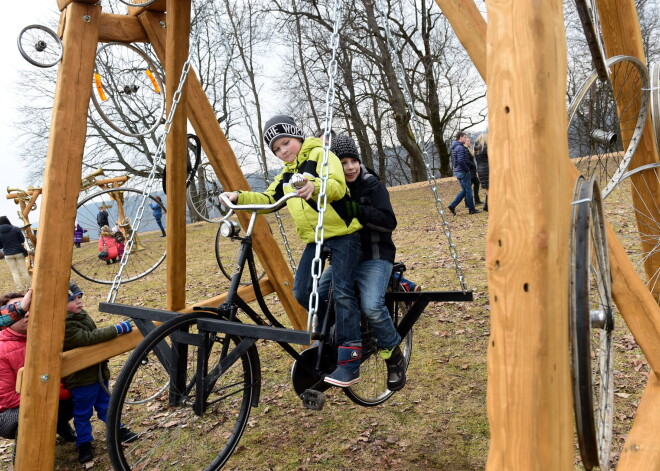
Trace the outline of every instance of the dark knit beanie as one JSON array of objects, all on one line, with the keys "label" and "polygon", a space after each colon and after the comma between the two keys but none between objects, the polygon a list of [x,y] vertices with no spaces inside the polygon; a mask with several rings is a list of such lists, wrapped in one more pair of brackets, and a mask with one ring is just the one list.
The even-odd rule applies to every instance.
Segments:
[{"label": "dark knit beanie", "polygon": [[340,135],[333,139],[331,145],[331,150],[339,159],[346,158],[353,158],[361,162],[361,160],[355,143],[353,139],[346,135]]},{"label": "dark knit beanie", "polygon": [[272,145],[279,137],[290,137],[304,139],[304,135],[302,130],[289,115],[276,115],[267,121],[264,128],[264,141],[272,151]]}]

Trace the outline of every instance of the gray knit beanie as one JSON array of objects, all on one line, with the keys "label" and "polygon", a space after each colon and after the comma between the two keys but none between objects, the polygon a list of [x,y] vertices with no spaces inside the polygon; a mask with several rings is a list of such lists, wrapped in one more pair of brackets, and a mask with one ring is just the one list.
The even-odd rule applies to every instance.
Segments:
[{"label": "gray knit beanie", "polygon": [[331,150],[339,159],[346,158],[353,158],[361,162],[361,160],[355,143],[353,139],[346,135],[340,135],[333,139],[331,145]]},{"label": "gray knit beanie", "polygon": [[302,130],[295,122],[292,117],[285,115],[276,115],[267,121],[264,128],[264,141],[272,151],[272,145],[279,137],[290,137],[304,139],[304,135]]}]

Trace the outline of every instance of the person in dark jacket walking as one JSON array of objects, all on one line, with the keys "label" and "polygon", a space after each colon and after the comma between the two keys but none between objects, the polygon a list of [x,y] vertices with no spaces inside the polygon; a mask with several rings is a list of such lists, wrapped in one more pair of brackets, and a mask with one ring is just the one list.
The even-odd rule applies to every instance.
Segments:
[{"label": "person in dark jacket walking", "polygon": [[109,214],[105,207],[106,206],[100,206],[102,207],[98,207],[99,211],[97,215],[97,225],[101,228],[106,225],[109,226]]},{"label": "person in dark jacket walking", "polygon": [[163,212],[167,212],[162,205],[162,200],[160,196],[153,196],[159,202],[150,203],[150,207],[152,211],[157,224],[160,229],[162,234],[161,237],[165,237],[166,233],[165,229],[162,223]]},{"label": "person in dark jacket walking", "polygon": [[451,146],[451,155],[454,175],[458,180],[461,186],[461,189],[452,203],[447,207],[455,216],[457,205],[464,199],[470,215],[482,212],[475,208],[472,191],[471,175],[470,170],[470,164],[472,157],[465,145],[468,136],[463,132],[456,133],[456,139]]},{"label": "person in dark jacket walking", "polygon": [[479,194],[480,184],[480,179],[478,178],[477,167],[475,159],[474,150],[472,143],[469,137],[466,140],[465,145],[469,152],[471,156],[470,162],[469,163],[473,193],[474,201],[475,205],[482,205]]},{"label": "person in dark jacket walking", "polygon": [[488,151],[487,147],[488,133],[484,132],[478,137],[475,143],[475,156],[477,168],[477,174],[486,195],[485,198],[484,211],[488,211],[488,199],[489,177],[489,172]]},{"label": "person in dark jacket walking", "polygon": [[5,257],[4,257],[12,275],[17,291],[22,292],[27,291],[31,284],[31,277],[27,270],[25,259],[27,255],[27,251],[24,246],[25,238],[20,228],[12,225],[6,216],[0,216],[0,248],[4,251]]},{"label": "person in dark jacket walking", "polygon": [[[396,251],[392,238],[392,232],[396,228],[397,222],[389,197],[389,193],[374,171],[363,166],[354,140],[347,135],[339,135],[331,142],[331,150],[340,159],[352,200],[346,202],[348,215],[356,215],[363,227],[359,232],[360,238],[360,259],[356,273],[355,279],[360,295],[360,308],[375,333],[381,357],[386,361],[388,372],[388,389],[395,391],[402,389],[405,384],[405,361],[399,345],[402,340],[392,321],[385,303],[385,294],[391,274]],[[323,273],[319,287],[319,296],[326,304],[333,270],[332,264]]]},{"label": "person in dark jacket walking", "polygon": [[[63,378],[66,389],[70,390],[72,395],[74,424],[77,436],[76,443],[79,453],[79,463],[85,463],[91,461],[94,456],[92,429],[90,420],[95,409],[99,418],[105,423],[110,396],[107,392],[110,373],[107,360],[71,374]],[[67,313],[65,325],[64,345],[63,350],[65,351],[80,347],[97,344],[114,338],[132,331],[131,321],[123,321],[116,325],[99,328],[83,308],[83,291],[74,283],[69,283]],[[120,438],[123,443],[128,443],[137,439],[137,435],[123,426],[120,430]],[[105,389],[100,383],[99,375],[102,379]]]}]

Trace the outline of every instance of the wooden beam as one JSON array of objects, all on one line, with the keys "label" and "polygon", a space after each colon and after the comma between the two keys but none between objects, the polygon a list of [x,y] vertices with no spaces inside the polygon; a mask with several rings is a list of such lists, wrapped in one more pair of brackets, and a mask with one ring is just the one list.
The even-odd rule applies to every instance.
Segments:
[{"label": "wooden beam", "polygon": [[146,42],[148,38],[137,17],[133,16],[122,15],[103,13],[100,18],[99,31],[99,42],[123,42],[127,43],[140,42]]},{"label": "wooden beam", "polygon": [[158,0],[150,5],[146,7],[128,7],[128,14],[134,16],[138,16],[143,13],[147,11],[158,12],[163,12],[167,11],[167,0]]},{"label": "wooden beam", "polygon": [[435,0],[452,27],[457,37],[470,56],[477,70],[485,81],[487,60],[486,49],[486,44],[487,24],[473,0]]},{"label": "wooden beam", "polygon": [[[187,171],[187,90],[185,86],[181,92],[177,108],[172,120],[169,134],[166,139],[167,170],[166,179],[168,193],[167,204],[167,309],[177,311],[185,306],[186,262],[186,187],[185,183]],[[172,109],[174,95],[180,82],[183,66],[189,56],[189,44],[191,9],[191,0],[177,0],[169,2],[169,24],[166,30],[166,58],[164,64],[167,81],[166,93],[167,101],[167,117]]]},{"label": "wooden beam", "polygon": [[660,421],[660,380],[655,374],[650,373],[646,387],[640,400],[632,427],[627,437],[619,458],[617,470],[654,471],[659,469],[660,457],[660,442],[658,438],[658,425]]},{"label": "wooden beam", "polygon": [[487,3],[489,21],[487,38],[490,188],[489,201],[490,213],[487,240],[487,268],[491,309],[491,332],[488,348],[488,380],[487,399],[491,436],[487,465],[488,470],[511,470],[534,469],[559,471],[573,469],[573,423],[568,335],[568,238],[573,184],[568,174],[567,116],[565,106],[566,74],[566,49],[561,1],[502,0]]},{"label": "wooden beam", "polygon": [[95,4],[99,3],[99,0],[57,0],[58,7],[60,11],[62,11],[66,9],[69,5],[76,2],[81,3],[91,4]]},{"label": "wooden beam", "polygon": [[[190,120],[215,171],[223,187],[232,190],[240,189],[247,190],[249,186],[230,146],[216,119],[215,114],[195,73],[191,70],[187,85],[189,93],[188,102]],[[293,296],[293,276],[264,218],[258,217],[253,236],[254,248],[262,265],[266,271],[294,328],[301,330],[306,329],[307,317],[307,310],[299,305]],[[151,12],[147,12],[139,16],[156,54],[163,60],[165,49],[164,40],[165,34],[161,25],[164,15]],[[238,214],[244,227],[247,215]]]},{"label": "wooden beam", "polygon": [[67,299],[66,295],[72,257],[71,228],[74,224],[81,179],[82,159],[86,135],[86,118],[90,100],[95,53],[98,40],[99,6],[73,2],[67,8],[63,39],[63,56],[58,71],[45,170],[39,229],[39,239],[48,240],[56,250],[37,250],[33,283],[35,289],[32,306],[25,364],[24,389],[21,399],[16,469],[20,471],[44,470],[53,469],[56,424],[61,372],[60,355],[62,351]]}]

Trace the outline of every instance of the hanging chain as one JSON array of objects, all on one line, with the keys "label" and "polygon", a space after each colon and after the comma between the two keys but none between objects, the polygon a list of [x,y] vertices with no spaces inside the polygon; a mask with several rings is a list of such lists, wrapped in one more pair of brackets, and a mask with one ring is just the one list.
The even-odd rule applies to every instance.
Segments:
[{"label": "hanging chain", "polygon": [[[259,156],[258,161],[267,188],[271,183],[268,177],[268,169],[266,163],[265,157],[261,152],[261,147],[255,131],[246,100],[240,85],[242,81],[238,72],[234,67],[231,59],[232,55],[228,44],[228,40],[224,39],[222,43],[224,47],[228,65],[238,92],[239,101],[243,111],[250,136],[252,145],[256,153]],[[296,272],[296,265],[284,226],[279,212],[275,212],[275,215],[280,233],[287,253],[289,263],[293,272],[294,276]],[[226,38],[226,34],[224,28],[221,23],[221,17],[217,7],[215,1],[211,1],[217,21],[216,22],[221,37]]]},{"label": "hanging chain", "polygon": [[334,0],[334,7],[333,30],[330,40],[330,47],[332,51],[331,61],[328,67],[328,87],[326,96],[325,120],[323,137],[324,147],[324,155],[320,173],[321,183],[319,197],[317,204],[319,209],[318,221],[315,230],[315,241],[316,245],[315,256],[311,266],[312,274],[312,291],[310,295],[307,329],[309,331],[316,326],[319,301],[318,286],[322,271],[322,265],[321,252],[324,239],[324,229],[323,225],[325,212],[327,207],[327,196],[326,192],[329,173],[328,159],[331,142],[331,133],[335,92],[335,82],[337,71],[337,51],[340,39],[339,30],[342,21],[343,7],[342,0]]},{"label": "hanging chain", "polygon": [[[113,281],[113,283],[107,297],[107,302],[114,303],[122,281],[122,273],[128,261],[131,251],[133,247],[135,238],[141,223],[146,204],[156,179],[157,168],[160,164],[162,160],[165,148],[166,139],[171,129],[174,116],[181,98],[183,88],[185,84],[191,65],[191,55],[190,52],[183,66],[179,83],[177,88],[173,96],[171,108],[164,125],[164,132],[161,136],[158,145],[151,170],[142,193],[142,200],[138,208],[132,228],[131,233],[125,245],[125,251],[121,259],[119,270]],[[199,30],[202,28],[198,28],[192,36],[189,51],[195,50],[199,39]]]},{"label": "hanging chain", "polygon": [[445,209],[438,192],[437,181],[429,164],[429,158],[423,138],[422,128],[417,114],[415,110],[411,92],[405,79],[405,74],[403,66],[397,53],[397,45],[391,33],[388,19],[383,0],[376,0],[376,7],[382,23],[385,33],[387,42],[395,69],[397,77],[397,81],[403,93],[411,119],[412,127],[411,131],[416,138],[417,145],[422,152],[423,156],[423,160],[427,171],[429,185],[434,195],[436,209],[441,219],[443,231],[448,241],[449,251],[454,263],[456,274],[464,294],[468,289],[463,269],[459,261],[457,248],[453,241],[450,224],[445,215]]}]

